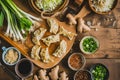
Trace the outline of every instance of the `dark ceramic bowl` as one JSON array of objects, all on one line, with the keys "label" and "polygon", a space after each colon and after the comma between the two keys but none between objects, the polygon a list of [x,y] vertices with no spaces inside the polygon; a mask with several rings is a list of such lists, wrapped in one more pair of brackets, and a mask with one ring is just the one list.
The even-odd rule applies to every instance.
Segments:
[{"label": "dark ceramic bowl", "polygon": [[[75,73],[75,75],[74,75],[74,80],[92,80],[92,75],[91,75],[91,72],[87,70],[79,70]],[[83,74],[84,76],[82,76]],[[86,75],[88,76],[86,77]],[[82,79],[79,78],[82,78]],[[84,73],[83,73],[84,72]],[[86,73],[86,74],[85,74]],[[81,76],[81,77],[80,77]],[[87,79],[86,78],[87,78]]]},{"label": "dark ceramic bowl", "polygon": [[101,67],[105,68],[106,72],[106,77],[105,75],[104,80],[108,80],[109,76],[109,72],[108,68],[104,65],[100,63],[95,63],[97,64],[92,65],[90,69],[90,71],[92,75],[93,80],[95,80],[94,77],[93,72],[92,74],[93,69],[94,71],[97,66],[103,66]]}]

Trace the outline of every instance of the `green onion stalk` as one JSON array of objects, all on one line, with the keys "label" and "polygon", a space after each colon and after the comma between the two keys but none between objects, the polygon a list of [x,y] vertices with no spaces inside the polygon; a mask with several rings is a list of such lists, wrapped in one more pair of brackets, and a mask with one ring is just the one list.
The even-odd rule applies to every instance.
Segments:
[{"label": "green onion stalk", "polygon": [[3,12],[5,17],[6,17],[8,23],[6,33],[5,31],[5,35],[10,37],[13,38],[14,41],[20,41],[24,42],[24,41],[26,37],[24,35],[29,32],[33,24],[35,24],[35,22],[40,21],[41,21],[41,19],[33,16],[25,12],[16,6],[16,4],[11,0],[0,0],[0,8],[1,8]]}]

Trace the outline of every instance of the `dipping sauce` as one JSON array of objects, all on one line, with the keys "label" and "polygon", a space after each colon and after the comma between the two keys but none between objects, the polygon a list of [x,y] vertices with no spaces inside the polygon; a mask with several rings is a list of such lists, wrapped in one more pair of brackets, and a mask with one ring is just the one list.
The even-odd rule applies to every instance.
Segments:
[{"label": "dipping sauce", "polygon": [[18,60],[18,52],[16,50],[12,49],[8,50],[5,56],[5,61],[10,64],[12,64]]},{"label": "dipping sauce", "polygon": [[18,66],[18,70],[22,75],[26,75],[30,73],[32,67],[30,62],[26,60],[26,61],[21,62]]},{"label": "dipping sauce", "polygon": [[74,70],[77,70],[83,67],[85,63],[85,58],[79,53],[73,53],[69,58],[68,63],[70,68]]},{"label": "dipping sauce", "polygon": [[33,69],[33,63],[27,59],[25,58],[22,59],[16,64],[15,69],[16,74],[20,77],[23,78],[27,77],[32,73]]},{"label": "dipping sauce", "polygon": [[91,75],[88,71],[84,70],[81,70],[77,72],[76,73],[74,79],[75,80],[93,80],[91,79]]}]

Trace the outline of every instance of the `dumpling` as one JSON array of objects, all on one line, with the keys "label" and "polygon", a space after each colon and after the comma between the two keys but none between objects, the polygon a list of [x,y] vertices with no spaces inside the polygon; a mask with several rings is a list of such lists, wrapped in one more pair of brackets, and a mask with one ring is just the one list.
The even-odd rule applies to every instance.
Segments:
[{"label": "dumpling", "polygon": [[40,45],[40,40],[43,36],[47,30],[48,29],[40,28],[38,29],[34,32],[34,37],[32,39],[33,43],[37,45]]},{"label": "dumpling", "polygon": [[65,29],[62,27],[60,27],[60,30],[59,34],[61,34],[71,40],[72,40],[75,35],[76,37],[76,34],[71,32],[69,32]]},{"label": "dumpling", "polygon": [[52,35],[42,39],[43,42],[48,46],[50,46],[51,43],[59,42],[60,41],[60,37],[59,34],[55,34],[57,35]]},{"label": "dumpling", "polygon": [[47,22],[50,28],[50,32],[56,34],[58,32],[58,28],[59,28],[58,24],[55,19],[51,18],[49,18],[48,17]]},{"label": "dumpling", "polygon": [[50,57],[49,53],[48,48],[43,48],[40,53],[41,58],[44,63],[48,63],[52,61],[53,61]]},{"label": "dumpling", "polygon": [[55,57],[61,57],[62,55],[62,54],[66,53],[67,48],[67,44],[65,40],[62,40],[60,43],[60,44],[53,54]]},{"label": "dumpling", "polygon": [[41,46],[36,45],[34,46],[33,47],[31,53],[31,58],[35,59],[36,60],[40,59],[39,53],[40,53]]},{"label": "dumpling", "polygon": [[40,45],[40,42],[38,37],[36,36],[37,37],[33,37],[32,40],[34,44],[39,45]]}]

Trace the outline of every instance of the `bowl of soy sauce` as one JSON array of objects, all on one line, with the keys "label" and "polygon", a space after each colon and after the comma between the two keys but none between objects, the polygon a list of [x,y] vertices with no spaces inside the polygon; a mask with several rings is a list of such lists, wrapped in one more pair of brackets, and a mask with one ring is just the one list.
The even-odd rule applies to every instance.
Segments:
[{"label": "bowl of soy sauce", "polygon": [[33,70],[33,63],[29,60],[26,58],[21,59],[17,64],[16,63],[15,70],[16,74],[21,78],[25,78],[31,75]]}]

